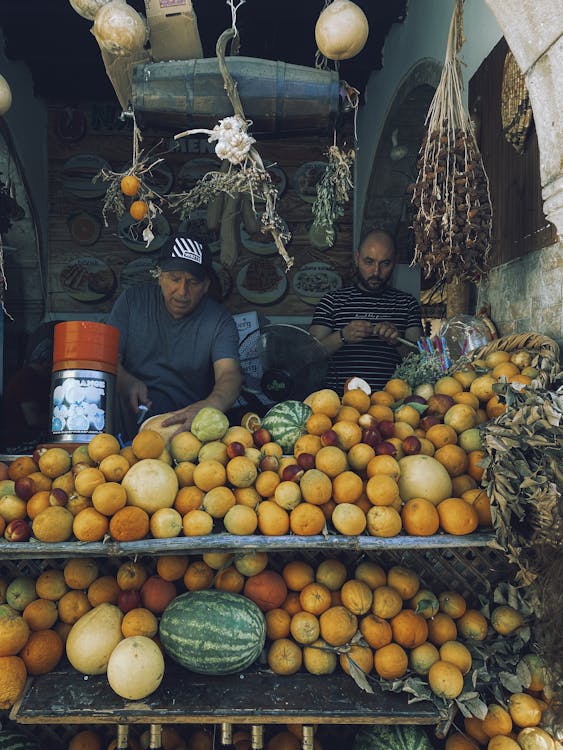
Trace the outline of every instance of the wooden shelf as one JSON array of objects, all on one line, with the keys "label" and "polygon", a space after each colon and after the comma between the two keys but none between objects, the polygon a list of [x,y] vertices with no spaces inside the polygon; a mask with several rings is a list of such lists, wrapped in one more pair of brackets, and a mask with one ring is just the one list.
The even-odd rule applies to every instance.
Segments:
[{"label": "wooden shelf", "polygon": [[261,550],[282,552],[303,550],[316,551],[352,551],[363,552],[389,550],[399,552],[404,550],[485,547],[500,549],[492,532],[481,532],[462,536],[439,534],[427,537],[399,536],[390,538],[332,535],[326,536],[239,536],[223,533],[199,537],[180,537],[165,539],[145,539],[133,542],[118,542],[114,541],[90,543],[78,542],[49,543],[34,541],[17,543],[0,541],[0,560],[63,558],[68,557],[132,557],[138,555],[186,554],[194,555],[217,550],[244,552]]},{"label": "wooden shelf", "polygon": [[265,671],[250,670],[232,675],[214,677],[197,675],[175,665],[167,665],[164,678],[157,691],[141,701],[128,701],[117,696],[109,686],[106,675],[86,676],[69,667],[62,670],[29,679],[22,697],[11,710],[10,718],[23,724],[183,723],[190,724],[229,722],[239,724],[317,723],[332,724],[437,724],[442,717],[432,702],[419,702],[409,705],[407,694],[382,691],[375,682],[373,695],[361,690],[347,674],[337,673],[324,677],[301,673],[285,677]]}]

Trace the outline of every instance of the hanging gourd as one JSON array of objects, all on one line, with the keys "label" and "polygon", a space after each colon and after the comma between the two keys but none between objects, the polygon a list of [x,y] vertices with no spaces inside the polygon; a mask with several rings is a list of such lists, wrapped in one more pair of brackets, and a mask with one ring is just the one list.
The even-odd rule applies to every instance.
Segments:
[{"label": "hanging gourd", "polygon": [[11,107],[12,99],[12,95],[10,87],[8,83],[4,77],[0,73],[0,116],[4,115]]},{"label": "hanging gourd", "polygon": [[362,50],[368,38],[369,26],[367,19],[362,9],[357,5],[349,0],[333,0],[320,14],[315,27],[315,38],[319,51],[327,58],[333,60],[342,60],[352,58]]},{"label": "hanging gourd", "polygon": [[123,0],[112,0],[101,7],[96,14],[92,31],[100,46],[108,52],[120,56],[127,55],[143,49],[148,37],[148,31],[145,21],[135,9],[130,6]]},{"label": "hanging gourd", "polygon": [[98,11],[101,7],[109,2],[109,0],[69,0],[72,7],[80,16],[89,20],[94,20]]}]

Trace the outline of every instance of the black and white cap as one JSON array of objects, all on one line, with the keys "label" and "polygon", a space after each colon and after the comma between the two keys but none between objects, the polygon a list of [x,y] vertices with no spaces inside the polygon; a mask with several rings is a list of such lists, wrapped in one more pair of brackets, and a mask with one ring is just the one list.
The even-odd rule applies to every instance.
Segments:
[{"label": "black and white cap", "polygon": [[161,250],[157,263],[158,267],[163,271],[183,271],[191,274],[199,280],[203,280],[212,270],[212,256],[208,244],[185,235],[174,235],[165,242]]}]

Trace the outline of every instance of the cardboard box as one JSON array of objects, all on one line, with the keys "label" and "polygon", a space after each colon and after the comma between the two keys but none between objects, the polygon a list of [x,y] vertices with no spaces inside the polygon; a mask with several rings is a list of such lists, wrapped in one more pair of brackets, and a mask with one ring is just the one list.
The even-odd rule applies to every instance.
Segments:
[{"label": "cardboard box", "polygon": [[145,0],[145,4],[150,43],[150,52],[153,61],[185,60],[204,57],[197,24],[197,18],[191,0]]},{"label": "cardboard box", "polygon": [[107,75],[109,77],[123,111],[127,111],[131,108],[132,96],[132,88],[133,68],[137,65],[141,65],[150,62],[150,57],[148,51],[142,50],[126,55],[115,55],[100,47],[101,54]]}]

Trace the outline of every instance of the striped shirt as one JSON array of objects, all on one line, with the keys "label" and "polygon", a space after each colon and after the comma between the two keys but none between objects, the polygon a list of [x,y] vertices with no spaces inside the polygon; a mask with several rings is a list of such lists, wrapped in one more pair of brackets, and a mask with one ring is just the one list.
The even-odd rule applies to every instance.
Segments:
[{"label": "striped shirt", "polygon": [[[324,296],[318,304],[313,315],[312,324],[327,327],[334,331],[340,330],[353,320],[357,319],[378,322],[391,322],[398,328],[399,336],[404,337],[405,330],[410,327],[422,327],[420,307],[416,299],[408,293],[387,286],[376,292],[365,291],[353,285],[339,289]],[[326,386],[342,395],[345,381],[350,377],[357,376],[366,380],[374,390],[381,390],[393,374],[402,357],[395,347],[391,346],[377,335],[357,343],[346,343],[332,355]]]}]

